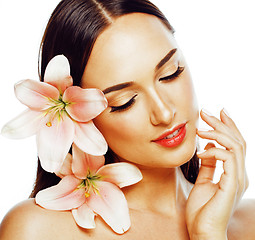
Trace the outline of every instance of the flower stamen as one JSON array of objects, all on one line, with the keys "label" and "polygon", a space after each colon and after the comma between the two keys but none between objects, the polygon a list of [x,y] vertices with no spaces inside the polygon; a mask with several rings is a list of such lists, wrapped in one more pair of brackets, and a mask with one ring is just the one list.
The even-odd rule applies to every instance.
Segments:
[{"label": "flower stamen", "polygon": [[83,179],[79,185],[77,186],[76,190],[84,188],[85,192],[84,194],[86,198],[90,197],[91,193],[92,190],[93,192],[94,193],[100,195],[98,187],[96,185],[96,181],[101,180],[102,176],[101,176],[97,174],[92,174],[89,169],[87,175],[86,179]]},{"label": "flower stamen", "polygon": [[52,123],[51,122],[47,122],[46,125],[47,127],[51,127],[52,125]]},{"label": "flower stamen", "polygon": [[87,199],[90,195],[90,193],[86,192],[85,191],[85,196]]}]

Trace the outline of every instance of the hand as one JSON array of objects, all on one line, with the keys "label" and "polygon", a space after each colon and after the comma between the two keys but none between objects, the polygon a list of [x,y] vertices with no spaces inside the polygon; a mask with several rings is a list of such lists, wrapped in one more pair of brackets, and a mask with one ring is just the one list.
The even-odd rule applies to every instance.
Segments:
[{"label": "hand", "polygon": [[[218,148],[212,143],[208,143],[205,148],[205,152],[198,154],[198,156],[201,160],[201,167],[195,184],[188,198],[186,209],[186,220],[188,229],[191,239],[204,239],[216,239],[226,239],[227,226],[230,218],[234,210],[248,186],[248,180],[245,168],[245,160],[246,144],[241,134],[232,119],[222,110],[220,114],[221,120],[202,111],[201,112],[201,118],[214,130],[204,131],[197,131],[198,136],[205,139],[214,140],[224,148]],[[215,170],[217,160],[222,161],[224,171],[221,176],[220,181],[216,184],[212,182]]]}]

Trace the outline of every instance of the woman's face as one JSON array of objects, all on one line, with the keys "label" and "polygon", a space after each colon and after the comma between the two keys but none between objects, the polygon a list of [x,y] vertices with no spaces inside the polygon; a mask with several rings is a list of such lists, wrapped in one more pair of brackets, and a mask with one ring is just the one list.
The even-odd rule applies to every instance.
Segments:
[{"label": "woman's face", "polygon": [[198,112],[195,95],[189,70],[172,34],[158,18],[149,14],[135,13],[117,18],[97,39],[94,46],[82,79],[82,88],[99,88],[104,92],[108,102],[108,108],[94,120],[95,124],[104,136],[109,146],[117,155],[121,161],[128,161],[144,167],[174,167],[179,166],[191,159],[196,149],[196,127],[198,119]]}]

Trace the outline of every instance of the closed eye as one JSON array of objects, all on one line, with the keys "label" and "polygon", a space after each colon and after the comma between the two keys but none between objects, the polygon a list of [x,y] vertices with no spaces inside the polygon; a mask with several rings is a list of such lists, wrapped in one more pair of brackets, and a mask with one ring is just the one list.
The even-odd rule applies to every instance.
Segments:
[{"label": "closed eye", "polygon": [[135,101],[135,97],[137,96],[137,94],[135,95],[126,103],[120,106],[111,106],[111,110],[110,112],[122,111],[126,110],[132,106]]},{"label": "closed eye", "polygon": [[185,67],[178,66],[177,70],[172,74],[165,77],[159,79],[159,81],[165,81],[174,80],[176,78],[184,71]]}]

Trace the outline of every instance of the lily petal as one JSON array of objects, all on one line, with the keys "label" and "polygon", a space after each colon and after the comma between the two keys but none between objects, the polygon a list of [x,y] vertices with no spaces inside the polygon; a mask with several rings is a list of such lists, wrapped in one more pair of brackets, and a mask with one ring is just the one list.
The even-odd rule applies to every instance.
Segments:
[{"label": "lily petal", "polygon": [[63,55],[58,55],[51,59],[46,68],[44,78],[44,82],[46,82],[54,86],[58,89],[61,94],[69,87],[72,86],[73,82],[72,78],[70,75],[70,66],[67,58]]},{"label": "lily petal", "polygon": [[[50,122],[51,126],[44,125],[42,129],[38,132],[37,137],[37,145],[38,153],[43,169],[49,172],[58,172],[72,144],[74,136],[74,125],[72,120],[64,113],[63,113],[60,118],[57,116]],[[50,115],[49,118],[50,120]]]},{"label": "lily petal", "polygon": [[73,155],[72,170],[74,174],[77,178],[84,179],[86,179],[88,171],[89,168],[92,172],[96,173],[97,170],[104,165],[105,159],[104,161],[104,156],[96,156],[90,155],[86,153],[81,150],[74,144],[73,145],[72,151]]},{"label": "lily petal", "polygon": [[103,136],[99,130],[97,129],[92,121],[90,121],[86,123],[75,123],[75,135],[74,142],[80,149],[89,154],[98,156],[100,155],[104,155],[106,152],[108,147],[106,142]]},{"label": "lily petal", "polygon": [[95,212],[102,217],[107,224],[117,233],[122,234],[129,229],[131,223],[130,222],[129,211],[128,207],[127,202],[123,193],[118,187],[111,183],[102,181],[97,182],[97,186],[99,189],[99,194],[93,193],[91,195],[87,200],[87,205]]},{"label": "lily petal", "polygon": [[94,221],[95,214],[86,204],[85,202],[84,204],[79,207],[79,208],[71,210],[74,218],[76,222],[79,226],[87,229],[91,229],[95,228],[95,219]]},{"label": "lily petal", "polygon": [[42,115],[42,113],[37,111],[33,111],[29,109],[28,109],[9,122],[5,125],[3,127],[1,131],[2,135],[8,138],[16,139],[25,138],[33,135],[37,133],[42,126],[44,126],[46,122]]},{"label": "lily petal", "polygon": [[76,208],[80,206],[85,202],[84,189],[80,189],[76,190],[77,186],[81,183],[81,180],[76,178],[72,176],[66,176],[56,185],[40,191],[37,194],[35,198],[36,203],[44,208],[54,210],[70,210],[74,208]]},{"label": "lily petal", "polygon": [[67,111],[71,116],[73,118],[77,121],[82,122],[87,122],[91,120],[100,114],[107,106],[107,101],[105,97],[104,96],[103,92],[98,89],[83,89],[79,87],[75,86],[74,86],[67,88],[63,95],[63,100],[62,101],[72,103],[66,106]]},{"label": "lily petal", "polygon": [[58,177],[62,178],[68,175],[73,175],[72,168],[72,163],[73,159],[71,154],[69,153],[68,153],[59,171],[55,172],[55,173]]},{"label": "lily petal", "polygon": [[123,162],[119,163],[114,163],[105,165],[100,168],[97,173],[105,178],[102,179],[104,180],[115,184],[121,188],[127,186],[134,184],[142,180],[142,175],[140,171],[135,165]]},{"label": "lily petal", "polygon": [[32,80],[27,79],[19,82],[15,85],[15,93],[20,102],[24,104],[33,110],[44,110],[50,107],[49,102],[50,99],[58,99],[59,97],[59,93],[58,89],[51,85],[43,82],[39,82]]}]

